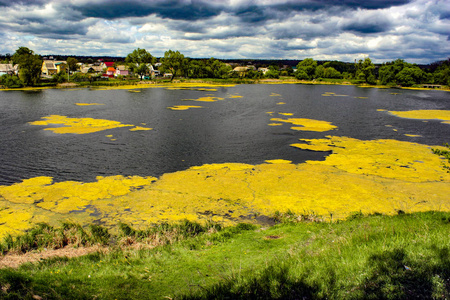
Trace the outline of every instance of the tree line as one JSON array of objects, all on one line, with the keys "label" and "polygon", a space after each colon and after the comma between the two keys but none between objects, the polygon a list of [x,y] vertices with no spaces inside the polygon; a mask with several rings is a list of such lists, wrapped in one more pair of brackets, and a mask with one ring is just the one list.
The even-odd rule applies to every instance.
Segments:
[{"label": "tree line", "polygon": [[[198,78],[216,78],[220,79],[241,78],[257,79],[266,78],[278,78],[285,76],[293,76],[299,80],[347,80],[353,83],[365,83],[373,85],[378,84],[392,86],[403,86],[408,87],[423,84],[433,84],[450,86],[450,59],[442,62],[432,70],[422,69],[417,65],[408,63],[401,59],[375,66],[369,57],[354,63],[348,63],[336,61],[330,61],[322,63],[310,58],[306,58],[298,63],[295,70],[290,66],[281,70],[277,64],[270,65],[264,73],[249,67],[243,72],[234,72],[231,66],[217,59],[191,59],[186,57],[178,51],[167,50],[159,60],[159,71],[170,75],[171,82],[175,77]],[[41,57],[26,47],[19,47],[7,62],[20,66],[18,76],[10,75],[4,75],[0,77],[0,85],[10,87],[35,86],[39,83],[42,65]],[[145,49],[138,48],[127,55],[123,63],[127,65],[129,69],[142,80],[149,72],[158,59]],[[78,69],[78,60],[69,56],[67,62],[69,73]],[[64,72],[56,75],[51,79],[55,82],[64,82],[68,77]],[[85,79],[81,73],[75,73],[73,79]]]}]

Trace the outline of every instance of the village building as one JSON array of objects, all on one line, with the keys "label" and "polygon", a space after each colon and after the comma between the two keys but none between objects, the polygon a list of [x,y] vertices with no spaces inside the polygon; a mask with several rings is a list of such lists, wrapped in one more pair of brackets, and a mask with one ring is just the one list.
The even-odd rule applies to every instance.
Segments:
[{"label": "village building", "polygon": [[262,72],[264,75],[270,70],[268,68],[260,67],[259,69],[258,67],[258,72]]},{"label": "village building", "polygon": [[114,76],[116,69],[113,67],[108,67],[106,71],[106,75],[110,77],[114,77]]},{"label": "village building", "polygon": [[130,75],[130,73],[127,66],[123,65],[118,65],[116,69],[114,75],[115,77],[122,76],[126,76]]},{"label": "village building", "polygon": [[55,75],[63,71],[63,72],[67,72],[69,70],[68,69],[66,61],[58,61],[48,60],[44,60],[42,66],[41,70],[41,74],[45,76],[50,76]]},{"label": "village building", "polygon": [[80,72],[83,73],[103,73],[104,68],[101,66],[96,66],[91,64],[89,65],[84,65],[80,67]]},{"label": "village building", "polygon": [[14,66],[12,65],[14,64],[0,64],[0,76],[8,74],[11,75],[17,75],[18,73],[18,65]]},{"label": "village building", "polygon": [[238,66],[233,69],[233,72],[239,73],[237,74],[241,77],[244,77],[247,73],[249,71],[249,67],[247,66]]}]

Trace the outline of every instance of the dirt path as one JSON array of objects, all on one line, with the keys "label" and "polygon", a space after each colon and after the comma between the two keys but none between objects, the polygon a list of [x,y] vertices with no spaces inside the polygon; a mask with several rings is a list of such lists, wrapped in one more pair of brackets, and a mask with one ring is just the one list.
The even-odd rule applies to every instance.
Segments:
[{"label": "dirt path", "polygon": [[22,264],[30,262],[33,263],[38,262],[45,259],[56,257],[66,257],[70,258],[77,257],[89,254],[94,252],[101,251],[103,252],[108,251],[106,247],[99,246],[85,247],[75,248],[68,246],[63,248],[54,250],[46,250],[39,252],[28,252],[24,254],[7,254],[0,257],[0,268],[18,268]]}]

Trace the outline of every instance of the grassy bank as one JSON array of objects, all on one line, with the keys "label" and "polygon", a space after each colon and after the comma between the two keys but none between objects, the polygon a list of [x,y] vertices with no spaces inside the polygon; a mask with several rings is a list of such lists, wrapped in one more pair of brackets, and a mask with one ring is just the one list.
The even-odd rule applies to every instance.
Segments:
[{"label": "grassy bank", "polygon": [[270,299],[448,299],[450,292],[450,213],[427,212],[429,213],[402,214],[392,217],[379,215],[367,216],[355,214],[348,220],[335,223],[315,222],[310,218],[297,223],[298,217],[290,215],[277,215],[284,222],[269,228],[260,228],[244,224],[224,229],[212,224],[205,226],[187,222],[176,225],[166,225],[143,231],[137,231],[125,224],[120,225],[121,235],[113,237],[98,229],[86,229],[87,235],[105,237],[109,238],[97,242],[111,244],[107,250],[72,259],[56,258],[25,264],[17,269],[0,269],[0,297],[6,299],[42,299],[128,299]]}]

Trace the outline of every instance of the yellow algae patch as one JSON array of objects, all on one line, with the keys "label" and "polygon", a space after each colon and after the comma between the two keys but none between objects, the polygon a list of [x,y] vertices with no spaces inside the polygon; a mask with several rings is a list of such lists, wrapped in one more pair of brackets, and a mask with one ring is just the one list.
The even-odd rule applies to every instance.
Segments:
[{"label": "yellow algae patch", "polygon": [[182,105],[174,105],[176,106],[167,107],[168,109],[175,110],[187,110],[191,108],[202,108],[202,106],[198,106]]},{"label": "yellow algae patch", "polygon": [[199,83],[191,82],[175,83],[144,83],[136,85],[127,85],[113,86],[98,88],[90,88],[96,90],[127,90],[131,91],[139,89],[150,88],[157,88],[184,89],[197,89],[195,90],[201,89],[205,90],[206,89],[214,90],[219,87],[234,87],[236,84],[225,84]]},{"label": "yellow algae patch", "polygon": [[14,184],[10,186],[0,186],[0,195],[7,201],[11,203],[26,204],[32,204],[45,209],[60,213],[67,213],[78,210],[89,205],[94,201],[100,199],[107,199],[118,196],[122,196],[130,192],[136,188],[148,185],[157,179],[153,177],[137,177],[139,176],[126,177],[118,175],[119,176],[101,177],[97,177],[97,182],[86,183],[71,181],[52,183],[52,178],[48,177],[41,177],[25,180],[21,183]]},{"label": "yellow algae patch", "polygon": [[137,93],[141,92],[141,90],[127,90],[130,92]]},{"label": "yellow algae patch", "polygon": [[114,136],[112,135],[105,135],[105,137],[112,138]]},{"label": "yellow algae patch", "polygon": [[388,111],[385,109],[377,109],[377,111]]},{"label": "yellow algae patch", "polygon": [[80,106],[90,106],[101,105],[105,105],[101,103],[75,103],[75,105]]},{"label": "yellow algae patch", "polygon": [[405,136],[412,137],[422,137],[422,135],[408,134],[404,134]]},{"label": "yellow algae patch", "polygon": [[168,87],[165,89],[170,90],[189,90],[206,91],[217,91],[217,89],[215,88],[204,88],[188,87],[181,87],[183,86],[178,87],[174,86],[176,87]]},{"label": "yellow algae patch", "polygon": [[287,103],[284,102],[279,102],[275,104],[279,105],[283,105]]},{"label": "yellow algae patch", "polygon": [[62,125],[66,127],[54,127],[44,129],[49,130],[61,134],[71,133],[74,134],[84,134],[96,132],[114,128],[134,126],[135,125],[123,124],[117,121],[113,121],[101,119],[85,118],[71,118],[64,116],[56,115],[52,115],[47,117],[43,117],[44,120],[31,122],[28,124],[44,126],[49,125]]},{"label": "yellow algae patch", "polygon": [[[450,174],[443,172],[442,161],[437,155],[431,155],[431,147],[421,144],[391,140],[378,140],[366,141],[345,137],[328,136],[324,139],[304,139],[300,140],[310,144],[309,149],[306,145],[298,148],[313,150],[313,146],[318,148],[321,151],[332,150],[333,153],[327,157],[325,161],[308,162],[314,164],[328,165],[350,173],[383,177],[384,178],[398,179],[408,182],[450,181]],[[292,146],[297,147],[303,144],[293,144]]]},{"label": "yellow algae patch", "polygon": [[271,121],[289,123],[294,125],[303,126],[301,127],[291,127],[291,129],[295,130],[306,131],[310,131],[323,132],[335,129],[338,127],[336,126],[331,124],[331,122],[310,119],[300,118],[292,118],[286,119],[276,118],[272,118]]},{"label": "yellow algae patch", "polygon": [[144,127],[140,126],[136,126],[136,127],[128,130],[133,131],[146,131],[154,129],[152,128]]},{"label": "yellow algae patch", "polygon": [[345,97],[349,95],[343,95],[327,92],[321,95],[324,96],[328,96],[341,97]]},{"label": "yellow algae patch", "polygon": [[423,119],[430,120],[434,119],[437,120],[441,120],[446,124],[450,124],[450,110],[414,110],[410,111],[390,111],[388,112],[398,117],[404,118],[415,119]]},{"label": "yellow algae patch", "polygon": [[279,159],[275,159],[273,160],[265,160],[266,163],[275,164],[289,164],[293,162],[289,160]]},{"label": "yellow algae patch", "polygon": [[361,99],[368,99],[368,97],[356,97],[354,98]]},{"label": "yellow algae patch", "polygon": [[213,97],[209,96],[207,97],[201,97],[197,99],[183,99],[183,101],[191,101],[208,102],[215,102],[219,100],[224,100],[224,98],[217,97]]},{"label": "yellow algae patch", "polygon": [[[165,174],[158,179],[141,177],[99,177],[95,183],[68,182],[53,183],[49,177],[38,177],[8,187],[0,186],[0,235],[29,228],[31,223],[44,220],[44,216],[54,222],[73,218],[84,224],[97,220],[109,226],[115,226],[119,221],[131,224],[137,228],[146,228],[150,223],[171,222],[186,218],[193,221],[205,222],[210,219],[228,225],[259,215],[273,216],[276,211],[313,212],[332,220],[345,218],[353,212],[394,214],[399,210],[410,212],[433,210],[450,211],[448,196],[450,192],[450,174],[443,169],[440,158],[431,152],[430,146],[389,140],[365,141],[342,137],[329,137],[316,140],[303,140],[311,145],[326,147],[334,152],[324,161],[310,161],[296,165],[284,160],[269,160],[265,164],[255,165],[233,163],[204,165],[177,172]],[[18,217],[14,218],[13,212],[18,212]]]},{"label": "yellow algae patch", "polygon": [[269,123],[268,126],[281,126],[284,124],[280,123]]},{"label": "yellow algae patch", "polygon": [[[316,145],[318,144],[304,143],[293,143],[295,144],[291,144],[291,146],[301,149],[305,150],[316,151],[321,151],[325,152],[334,150],[332,145],[322,144]],[[306,140],[302,140],[302,141],[307,142]]]},{"label": "yellow algae patch", "polygon": [[229,96],[229,98],[241,98],[244,96],[238,95],[233,95]]},{"label": "yellow algae patch", "polygon": [[292,116],[295,114],[291,113],[278,113],[279,115],[288,116]]},{"label": "yellow algae patch", "polygon": [[281,95],[277,93],[271,93],[271,95],[269,96],[281,97]]},{"label": "yellow algae patch", "polygon": [[83,224],[87,224],[95,220],[90,213],[109,213],[107,212],[99,212],[95,206],[95,202],[101,199],[113,199],[119,196],[123,196],[137,189],[150,184],[157,179],[150,177],[142,177],[134,176],[130,177],[116,176],[108,177],[97,177],[97,182],[87,183],[70,181],[57,183],[52,183],[52,177],[37,177],[9,186],[0,186],[0,238],[9,233],[17,233],[30,228],[35,224],[41,222],[46,222],[57,226],[59,221],[72,221]]}]

